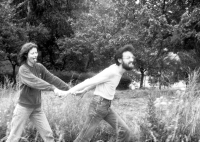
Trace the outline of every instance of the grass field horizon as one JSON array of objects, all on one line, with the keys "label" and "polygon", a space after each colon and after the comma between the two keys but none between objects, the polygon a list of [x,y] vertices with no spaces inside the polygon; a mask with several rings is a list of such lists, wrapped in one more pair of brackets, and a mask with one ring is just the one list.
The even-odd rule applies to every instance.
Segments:
[{"label": "grass field horizon", "polygon": [[[187,88],[185,92],[168,89],[163,90],[151,89],[142,90],[138,89],[134,90],[117,90],[116,93],[115,98],[112,102],[112,107],[125,121],[130,128],[136,142],[198,142],[200,138],[199,128],[200,106],[199,104],[200,98],[198,94],[199,87],[196,81],[198,74],[194,74],[194,76]],[[61,99],[55,96],[53,92],[42,92],[42,107],[44,110],[53,131],[56,142],[71,142],[76,138],[82,127],[85,121],[90,100],[93,95],[93,91],[90,91],[85,94],[83,98],[77,97],[70,95],[64,99]],[[8,135],[13,111],[17,102],[19,91],[10,87],[1,86],[0,91],[0,98],[1,102],[0,107],[0,138],[2,142],[6,137]],[[96,131],[92,142],[102,141],[105,142],[112,142],[116,141],[115,136],[116,135],[112,128],[106,123],[103,120]],[[23,133],[21,142],[42,142],[42,139],[32,124],[28,120],[24,133]]]}]

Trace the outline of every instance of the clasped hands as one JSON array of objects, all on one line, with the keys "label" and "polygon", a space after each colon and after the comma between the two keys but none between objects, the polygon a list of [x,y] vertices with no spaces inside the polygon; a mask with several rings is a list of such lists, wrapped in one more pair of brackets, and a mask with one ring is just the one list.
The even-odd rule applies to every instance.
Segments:
[{"label": "clasped hands", "polygon": [[55,96],[62,97],[64,97],[68,95],[69,94],[71,94],[68,89],[68,91],[64,91],[56,88],[54,90]]},{"label": "clasped hands", "polygon": [[88,91],[83,90],[79,91],[77,91],[74,93],[71,92],[71,90],[64,91],[56,88],[54,90],[55,96],[62,97],[60,98],[64,98],[68,95],[70,95],[79,96],[84,94]]}]

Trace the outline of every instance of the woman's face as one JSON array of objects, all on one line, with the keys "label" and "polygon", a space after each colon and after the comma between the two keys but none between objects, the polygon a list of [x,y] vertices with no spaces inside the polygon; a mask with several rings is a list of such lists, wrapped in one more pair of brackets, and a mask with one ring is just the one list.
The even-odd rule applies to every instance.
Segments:
[{"label": "woman's face", "polygon": [[37,49],[38,48],[32,48],[28,53],[27,61],[28,65],[33,66],[37,61],[38,54]]}]

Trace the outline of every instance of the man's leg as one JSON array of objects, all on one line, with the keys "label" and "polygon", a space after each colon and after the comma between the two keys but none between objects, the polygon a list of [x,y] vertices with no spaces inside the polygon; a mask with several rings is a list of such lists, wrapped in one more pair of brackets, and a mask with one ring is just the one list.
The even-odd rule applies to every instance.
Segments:
[{"label": "man's leg", "polygon": [[117,135],[117,142],[132,142],[131,139],[131,134],[129,129],[125,122],[123,121],[119,115],[110,108],[109,114],[103,119],[108,122],[116,131]]},{"label": "man's leg", "polygon": [[88,116],[88,117],[79,135],[74,141],[75,142],[90,142],[94,134],[97,127],[102,119],[103,118],[101,118],[98,116]]},{"label": "man's leg", "polygon": [[94,96],[94,97],[91,103],[90,104],[88,111],[88,116],[86,121],[79,135],[74,141],[75,142],[90,142],[95,132],[96,128],[99,124],[102,119],[103,121],[103,117],[105,117],[106,116],[108,112],[107,105],[105,105],[104,101],[103,103],[100,97],[98,96]]},{"label": "man's leg", "polygon": [[11,129],[10,133],[6,142],[18,142],[21,136],[23,131],[28,118],[29,118],[30,115],[33,110],[33,109],[20,106],[18,103],[15,108],[13,113],[13,117],[11,123]]},{"label": "man's leg", "polygon": [[37,108],[37,110],[36,108],[30,116],[30,119],[36,127],[36,128],[40,134],[44,141],[45,142],[54,142],[54,140],[53,133],[51,129],[48,121],[44,112],[41,108]]}]

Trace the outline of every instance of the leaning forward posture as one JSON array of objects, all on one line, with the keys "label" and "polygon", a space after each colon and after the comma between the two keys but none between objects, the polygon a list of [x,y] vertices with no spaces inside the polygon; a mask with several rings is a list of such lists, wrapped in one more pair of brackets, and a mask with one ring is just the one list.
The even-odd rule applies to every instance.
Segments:
[{"label": "leaning forward posture", "polygon": [[90,142],[95,132],[96,127],[99,125],[100,121],[104,120],[110,124],[116,131],[117,135],[117,141],[120,142],[131,142],[131,135],[130,131],[128,127],[124,121],[111,107],[111,103],[114,98],[115,92],[118,85],[122,76],[125,71],[133,69],[134,65],[133,64],[135,58],[132,52],[134,50],[133,49],[132,45],[126,45],[118,50],[115,55],[115,64],[112,65],[105,69],[101,72],[95,76],[89,79],[88,79],[72,88],[64,94],[62,95],[74,94],[79,93],[92,88],[95,88],[94,95],[92,100],[89,106],[88,115],[85,123],[84,126],[79,134],[79,135],[75,140],[74,142]]}]

